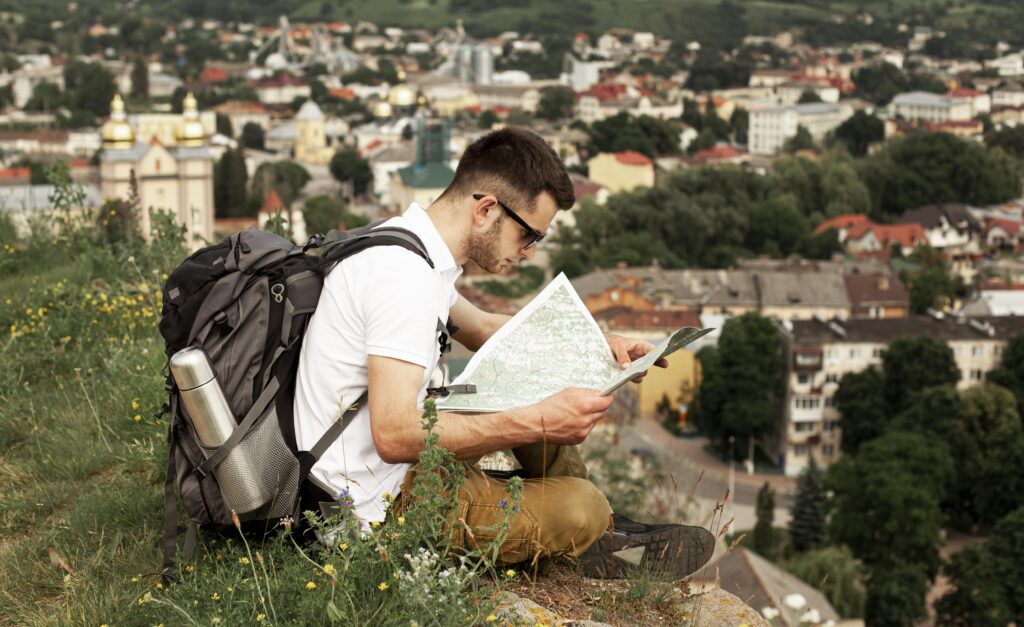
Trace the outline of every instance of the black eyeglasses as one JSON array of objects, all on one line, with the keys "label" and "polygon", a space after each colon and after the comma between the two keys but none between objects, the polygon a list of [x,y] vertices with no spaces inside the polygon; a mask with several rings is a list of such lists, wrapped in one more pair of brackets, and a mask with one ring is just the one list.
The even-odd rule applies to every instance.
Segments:
[{"label": "black eyeglasses", "polygon": [[[544,239],[546,233],[537,230],[530,225],[515,212],[495,197],[496,202],[504,211],[511,218],[523,228],[531,239],[521,248],[528,250],[534,247],[538,243]],[[473,194],[473,198],[478,201],[484,198],[486,194]]]}]

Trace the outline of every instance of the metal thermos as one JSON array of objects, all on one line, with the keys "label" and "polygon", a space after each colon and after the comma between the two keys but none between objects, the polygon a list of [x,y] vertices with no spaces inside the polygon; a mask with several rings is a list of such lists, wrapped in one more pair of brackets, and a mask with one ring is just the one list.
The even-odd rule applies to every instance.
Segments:
[{"label": "metal thermos", "polygon": [[[199,439],[206,449],[216,449],[229,438],[236,427],[237,423],[214,373],[206,353],[199,348],[188,347],[177,352],[170,358],[169,367],[180,392],[180,396]],[[220,488],[229,505],[239,513],[250,511],[262,505],[265,500],[254,478],[259,476],[254,461],[245,459],[239,445],[215,468]],[[203,449],[204,456],[210,457],[214,451]]]}]

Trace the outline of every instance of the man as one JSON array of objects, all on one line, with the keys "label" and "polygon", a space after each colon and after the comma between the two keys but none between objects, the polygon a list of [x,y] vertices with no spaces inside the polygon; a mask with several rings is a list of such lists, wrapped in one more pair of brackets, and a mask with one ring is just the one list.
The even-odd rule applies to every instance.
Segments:
[{"label": "man", "polygon": [[[466,149],[450,186],[426,210],[414,203],[403,215],[386,223],[410,230],[421,239],[433,263],[432,268],[413,252],[393,246],[374,247],[342,262],[327,277],[301,351],[294,408],[298,448],[309,449],[346,407],[368,390],[368,401],[313,469],[312,476],[336,495],[346,488],[363,523],[385,519],[386,494],[397,494],[422,448],[421,407],[431,375],[439,359],[437,322],[451,319],[459,328],[453,338],[472,350],[478,349],[509,317],[484,312],[459,296],[454,285],[468,260],[495,274],[533,256],[557,211],[574,206],[573,188],[559,157],[538,135],[522,129],[504,129],[484,136]],[[498,555],[506,564],[540,556],[580,556],[597,540],[640,543],[673,541],[670,572],[687,575],[708,560],[714,542],[706,530],[670,524],[656,530],[641,526],[631,535],[608,529],[612,513],[603,494],[585,479],[585,468],[574,446],[585,439],[613,401],[595,390],[567,389],[538,403],[512,411],[472,416],[440,412],[437,427],[441,445],[460,459],[472,461],[490,452],[512,449],[527,475],[521,508]],[[459,495],[460,514],[479,541],[499,518],[504,486],[467,462],[467,480]],[[654,348],[649,343],[608,336],[614,356],[624,365]],[[609,546],[602,554],[581,560],[609,577],[619,574]]]}]

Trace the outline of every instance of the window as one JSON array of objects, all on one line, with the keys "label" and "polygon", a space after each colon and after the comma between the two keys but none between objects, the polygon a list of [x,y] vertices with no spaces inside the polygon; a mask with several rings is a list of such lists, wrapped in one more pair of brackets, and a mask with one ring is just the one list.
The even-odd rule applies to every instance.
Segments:
[{"label": "window", "polygon": [[983,371],[980,369],[972,369],[969,376],[971,381],[977,382],[982,380],[984,375]]},{"label": "window", "polygon": [[803,457],[807,455],[808,451],[808,445],[795,445],[793,448],[793,452],[794,456],[798,456]]},{"label": "window", "polygon": [[833,384],[838,382],[838,373],[827,373],[825,379],[826,384],[832,383]]},{"label": "window", "polygon": [[826,397],[825,398],[825,407],[831,408],[835,406],[835,400],[834,396],[828,396]]},{"label": "window", "polygon": [[993,355],[998,356],[1000,356],[1002,352],[1003,347],[999,345],[997,345],[993,347]]},{"label": "window", "polygon": [[798,377],[798,384],[801,385],[806,385],[811,382],[810,381],[810,375],[806,374],[799,374]]},{"label": "window", "polygon": [[821,406],[821,396],[795,396],[793,404],[794,409],[815,409]]},{"label": "window", "polygon": [[972,347],[971,352],[971,357],[978,357],[982,356],[983,352],[983,346],[977,345]]},{"label": "window", "polygon": [[851,348],[849,351],[849,358],[851,359],[855,359],[859,358],[860,354],[860,350],[856,348]]},{"label": "window", "polygon": [[834,449],[834,445],[822,445],[822,454],[827,458],[833,458],[835,450]]},{"label": "window", "polygon": [[826,352],[826,358],[829,360],[834,360],[838,358],[838,353],[839,353],[838,349],[833,348],[829,348]]},{"label": "window", "polygon": [[823,432],[828,433],[832,433],[837,430],[839,425],[838,421],[825,421],[823,425]]},{"label": "window", "polygon": [[882,357],[883,349],[881,348],[875,348],[872,352],[872,358],[877,359],[881,359]]},{"label": "window", "polygon": [[803,432],[813,431],[813,424],[806,422],[794,422],[794,430],[799,433],[805,433]]}]

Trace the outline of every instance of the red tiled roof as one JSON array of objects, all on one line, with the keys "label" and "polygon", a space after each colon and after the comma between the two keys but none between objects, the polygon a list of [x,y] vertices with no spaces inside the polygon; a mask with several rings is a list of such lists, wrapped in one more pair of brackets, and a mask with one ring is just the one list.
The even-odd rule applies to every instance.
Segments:
[{"label": "red tiled roof", "polygon": [[274,213],[283,210],[287,208],[280,197],[275,188],[272,187],[265,198],[262,206],[260,212]]},{"label": "red tiled roof", "polygon": [[32,171],[27,167],[12,167],[10,168],[0,169],[0,180],[26,179],[30,177]]},{"label": "red tiled roof", "polygon": [[852,304],[855,309],[872,305],[887,304],[909,306],[908,294],[905,287],[897,277],[878,274],[848,274],[843,277],[846,288]]},{"label": "red tiled roof", "polygon": [[575,35],[575,39],[590,39],[590,36],[586,33],[580,32],[582,33],[578,33]]},{"label": "red tiled roof", "polygon": [[983,124],[981,120],[946,120],[948,121],[936,122],[926,122],[925,125],[929,130],[940,130],[944,128],[975,128],[980,131],[983,127]]},{"label": "red tiled roof", "polygon": [[333,22],[329,24],[329,29],[333,31],[339,31],[348,30],[349,26],[347,22]]},{"label": "red tiled roof", "polygon": [[628,89],[626,85],[619,83],[599,83],[584,91],[578,93],[577,97],[585,95],[593,96],[600,101],[612,101],[619,100],[624,96]]},{"label": "red tiled roof", "polygon": [[342,87],[338,88],[333,88],[329,89],[329,94],[337,99],[346,101],[355,99],[356,95],[354,91],[351,88]]},{"label": "red tiled roof", "polygon": [[693,311],[623,311],[620,307],[596,314],[594,318],[606,322],[609,330],[633,330],[676,329],[686,326],[701,328],[701,322],[697,313]]},{"label": "red tiled roof", "polygon": [[208,67],[203,69],[200,75],[200,81],[210,83],[218,83],[227,81],[228,77],[227,71],[223,68],[212,67]]},{"label": "red tiled roof", "polygon": [[601,184],[593,183],[573,182],[573,188],[575,196],[578,202],[581,198],[589,197],[594,197],[603,187]]},{"label": "red tiled roof", "polygon": [[264,113],[266,110],[263,104],[256,102],[231,100],[212,107],[215,112],[227,115],[236,114],[257,114]]},{"label": "red tiled roof", "polygon": [[951,97],[956,98],[972,98],[986,95],[985,92],[967,88],[961,88],[963,87],[952,90],[948,95]]},{"label": "red tiled roof", "polygon": [[839,229],[850,229],[855,226],[866,223],[871,224],[870,219],[864,214],[844,214],[830,219],[823,222],[816,227],[814,231],[815,235],[819,234],[830,228]]},{"label": "red tiled roof", "polygon": [[252,84],[257,88],[269,88],[287,86],[298,86],[307,85],[304,80],[287,73],[282,73],[280,75],[255,81]]},{"label": "red tiled roof", "polygon": [[921,243],[928,242],[923,228],[920,224],[912,223],[907,224],[887,225],[875,225],[873,229],[878,240],[886,247],[891,243],[898,243],[905,248],[912,248]]},{"label": "red tiled roof", "polygon": [[1020,232],[1021,226],[1020,222],[1018,221],[1002,218],[988,218],[985,229],[986,233],[990,230],[997,227],[1002,229],[1010,235],[1016,235]]},{"label": "red tiled roof", "polygon": [[504,106],[498,105],[500,106],[495,106],[491,108],[492,112],[499,116],[506,116],[510,114],[512,110],[510,107]]},{"label": "red tiled roof", "polygon": [[704,160],[709,160],[728,159],[741,156],[743,152],[727,144],[718,144],[713,147],[705,150],[699,151],[693,155],[693,159]]},{"label": "red tiled roof", "polygon": [[651,159],[641,153],[634,151],[628,150],[615,153],[613,154],[618,162],[625,165],[633,165],[642,166],[651,165],[652,163]]}]

